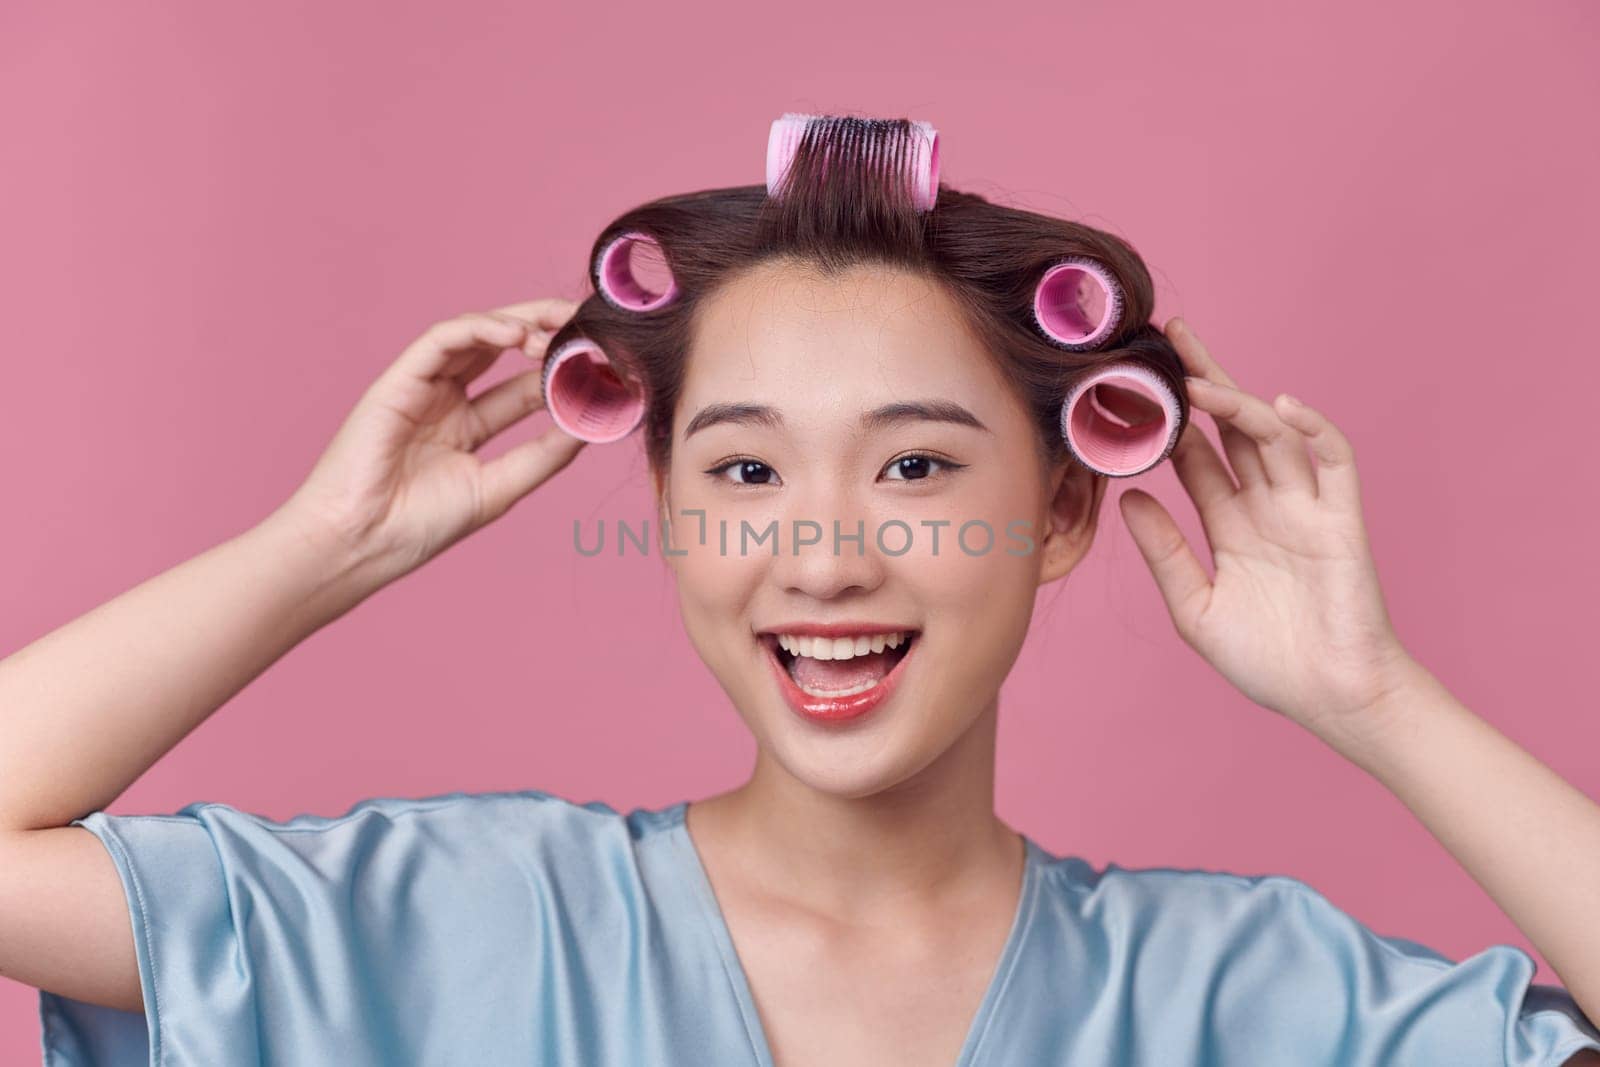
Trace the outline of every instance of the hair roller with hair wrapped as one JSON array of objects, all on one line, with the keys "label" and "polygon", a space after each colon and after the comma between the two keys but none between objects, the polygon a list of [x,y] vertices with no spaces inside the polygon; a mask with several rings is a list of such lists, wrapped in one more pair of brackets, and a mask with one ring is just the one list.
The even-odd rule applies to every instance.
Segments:
[{"label": "hair roller with hair wrapped", "polygon": [[[840,127],[852,132],[863,131],[872,124],[895,120],[857,118],[850,116],[785,113],[772,123],[769,134],[766,162],[766,186],[769,197],[777,194],[799,147],[812,127],[828,132]],[[909,186],[913,201],[918,211],[926,212],[932,209],[937,199],[939,174],[939,134],[929,122],[908,120],[910,127],[910,150],[904,162],[901,177]],[[818,140],[832,144],[833,139],[819,135]]]},{"label": "hair roller with hair wrapped", "polygon": [[1087,256],[1075,255],[1059,260],[1044,271],[1036,285],[1032,307],[1036,326],[1050,343],[1069,350],[1087,350],[1095,348],[1113,334],[1120,323],[1126,303],[1120,286],[1113,274],[1102,264]]},{"label": "hair roller with hair wrapped", "polygon": [[[608,240],[592,265],[592,280],[594,287],[608,303],[620,310],[640,313],[656,310],[672,302],[679,293],[660,242],[648,234],[638,231],[625,231]],[[664,282],[642,280],[640,266],[657,266],[665,275]]]},{"label": "hair roller with hair wrapped", "polygon": [[[1158,464],[1175,445],[1185,411],[1167,374],[1148,361],[1132,357],[1085,369],[1066,395],[1061,408],[1060,427],[1067,446],[1076,459],[1091,470],[1110,477],[1130,477]],[[1033,323],[1046,340],[1063,349],[1085,352],[1103,344],[1117,332],[1128,304],[1113,272],[1092,257],[1072,254],[1053,263],[1041,273],[1032,302]],[[1131,392],[1156,407],[1157,416],[1135,423],[1106,405],[1108,390]]]},{"label": "hair roller with hair wrapped", "polygon": [[[619,376],[603,348],[591,338],[577,335],[547,355],[540,381],[546,406],[557,425],[566,432],[589,443],[612,443],[629,435],[644,418],[646,406],[642,392]],[[660,242],[648,233],[631,229],[610,236],[591,262],[591,283],[608,305],[626,313],[649,313],[671,304],[680,293]],[[657,268],[660,279],[645,273],[641,267]]]},{"label": "hair roller with hair wrapped", "polygon": [[604,350],[592,339],[580,335],[569,339],[547,355],[542,372],[541,387],[546,407],[557,425],[568,434],[590,443],[610,443],[623,439],[639,425],[645,415],[645,402],[641,393],[617,374]]},{"label": "hair roller with hair wrapped", "polygon": [[[1069,390],[1061,406],[1060,425],[1069,450],[1080,463],[1099,474],[1114,477],[1132,477],[1158,464],[1175,447],[1187,411],[1167,373],[1147,360],[1132,358],[1113,361],[1105,365],[1086,368]],[[1137,423],[1107,406],[1106,390],[1126,391],[1155,406],[1155,416]]]}]

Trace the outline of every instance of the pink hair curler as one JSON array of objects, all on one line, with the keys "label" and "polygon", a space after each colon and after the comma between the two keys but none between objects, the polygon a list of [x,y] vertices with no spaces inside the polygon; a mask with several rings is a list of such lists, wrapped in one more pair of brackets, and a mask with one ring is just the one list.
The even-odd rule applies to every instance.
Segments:
[{"label": "pink hair curler", "polygon": [[[1086,371],[1081,381],[1074,384],[1062,404],[1060,426],[1070,450],[1081,463],[1098,473],[1113,477],[1126,477],[1139,474],[1159,463],[1176,445],[1182,423],[1182,409],[1174,389],[1163,376],[1140,361],[1121,360]],[[1130,391],[1158,405],[1159,416],[1136,424],[1107,408],[1100,394],[1102,387]]]},{"label": "pink hair curler", "polygon": [[611,443],[626,437],[643,419],[646,407],[642,396],[619,377],[601,347],[588,337],[578,336],[570,339],[546,357],[541,383],[545,404],[556,424],[568,434],[590,443]]},{"label": "pink hair curler", "polygon": [[[677,295],[676,281],[671,275],[664,252],[656,239],[641,231],[630,231],[621,234],[609,241],[597,258],[594,273],[595,289],[610,303],[624,311],[643,312],[655,310],[671,302]],[[665,285],[659,291],[641,282],[633,258],[641,253],[658,260],[667,277]]]},{"label": "pink hair curler", "polygon": [[[794,113],[786,113],[773,122],[769,134],[766,163],[766,183],[769,196],[774,195],[790,165],[808,127],[813,122],[864,122],[875,121],[848,117]],[[911,185],[914,200],[918,211],[929,211],[937,198],[940,161],[937,131],[929,122],[913,120],[911,143],[906,176]]]},{"label": "pink hair curler", "polygon": [[1056,263],[1044,272],[1035,289],[1033,311],[1037,326],[1054,343],[1066,349],[1079,350],[1092,348],[1107,339],[1120,323],[1125,303],[1120,286],[1112,274],[1101,264],[1086,256],[1071,256]]}]

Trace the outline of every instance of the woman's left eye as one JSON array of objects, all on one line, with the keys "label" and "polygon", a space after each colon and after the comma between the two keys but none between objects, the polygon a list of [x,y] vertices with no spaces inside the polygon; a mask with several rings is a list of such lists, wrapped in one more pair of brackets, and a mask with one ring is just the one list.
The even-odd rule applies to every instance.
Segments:
[{"label": "woman's left eye", "polygon": [[925,480],[934,473],[929,466],[951,471],[960,469],[965,465],[942,459],[926,454],[908,454],[890,462],[884,471],[889,480]]}]

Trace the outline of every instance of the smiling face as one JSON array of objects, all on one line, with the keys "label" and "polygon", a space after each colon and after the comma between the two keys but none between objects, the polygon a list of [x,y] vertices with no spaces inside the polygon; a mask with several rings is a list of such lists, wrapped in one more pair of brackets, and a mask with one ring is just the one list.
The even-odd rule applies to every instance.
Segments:
[{"label": "smiling face", "polygon": [[[769,758],[814,789],[860,797],[902,784],[947,751],[991,709],[1023,642],[1039,584],[1065,574],[1089,548],[1105,482],[1070,461],[1044,468],[1027,409],[962,321],[953,300],[931,279],[882,266],[856,267],[831,281],[792,261],[769,261],[738,276],[700,304],[674,425],[671,470],[656,474],[661,506],[672,523],[672,565],[687,633]],[[815,625],[840,623],[862,640],[780,637]],[[914,632],[910,642],[879,653],[869,636],[880,631]],[[803,690],[849,693],[834,701],[807,698]],[[777,550],[754,538],[775,523]],[[845,652],[864,654],[819,661],[816,655]],[[818,542],[796,548],[795,531]],[[843,718],[862,702],[872,710]]]}]

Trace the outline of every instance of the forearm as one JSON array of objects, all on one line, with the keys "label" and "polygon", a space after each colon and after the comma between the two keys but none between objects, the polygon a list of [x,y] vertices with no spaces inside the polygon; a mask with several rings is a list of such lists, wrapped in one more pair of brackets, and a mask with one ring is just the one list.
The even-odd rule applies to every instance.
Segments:
[{"label": "forearm", "polygon": [[256,526],[152,578],[36,640],[0,662],[0,831],[58,826],[105,806],[223,703],[301,640],[363,599],[374,587],[368,565],[281,509]]},{"label": "forearm", "polygon": [[1372,728],[1359,739],[1324,738],[1391,790],[1463,866],[1536,947],[1589,1018],[1600,1023],[1600,806],[1455,698],[1436,677],[1414,661],[1407,662],[1403,681],[1376,710]]}]

